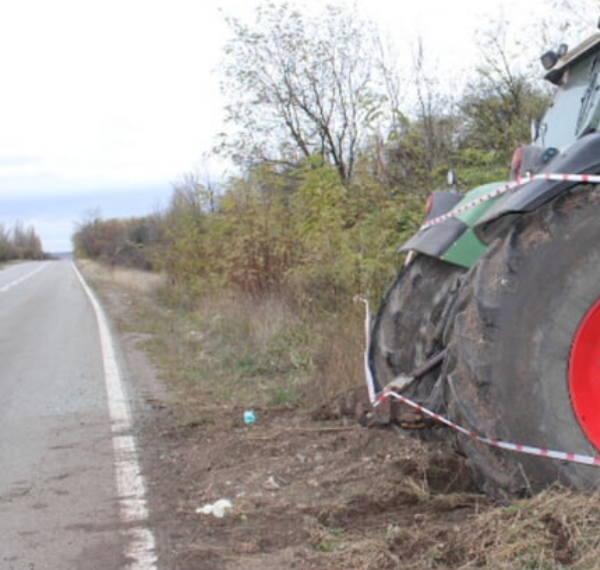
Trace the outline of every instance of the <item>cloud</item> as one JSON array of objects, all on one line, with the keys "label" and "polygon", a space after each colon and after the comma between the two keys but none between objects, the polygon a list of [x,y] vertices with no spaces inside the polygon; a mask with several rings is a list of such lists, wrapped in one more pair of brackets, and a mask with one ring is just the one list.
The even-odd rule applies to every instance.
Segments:
[{"label": "cloud", "polygon": [[166,182],[192,166],[212,145],[220,117],[217,85],[211,73],[218,61],[224,25],[214,2],[198,2],[190,0],[105,0],[101,3],[75,0],[21,0],[0,5],[0,51],[11,56],[0,58],[0,74],[4,81],[0,97],[0,156],[11,160],[0,160],[0,195],[13,191],[16,185],[48,194],[69,187],[92,185],[100,179],[111,185],[151,180]]}]

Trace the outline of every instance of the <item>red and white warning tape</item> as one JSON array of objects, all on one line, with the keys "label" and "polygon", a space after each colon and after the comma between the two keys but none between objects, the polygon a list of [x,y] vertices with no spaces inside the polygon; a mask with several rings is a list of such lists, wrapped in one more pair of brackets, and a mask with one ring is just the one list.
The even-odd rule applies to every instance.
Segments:
[{"label": "red and white warning tape", "polygon": [[371,405],[376,406],[378,401],[378,395],[369,362],[369,354],[368,354],[370,342],[370,324],[371,322],[370,307],[368,299],[358,296],[354,298],[356,302],[362,302],[365,307],[365,317],[364,321],[366,346],[364,352],[364,358],[363,362],[365,374],[367,381],[368,394]]},{"label": "red and white warning tape", "polygon": [[366,348],[364,354],[364,365],[370,401],[375,408],[391,397],[407,405],[438,422],[472,439],[489,446],[510,451],[596,467],[600,467],[600,457],[552,450],[534,446],[508,442],[490,438],[480,435],[424,407],[403,395],[393,390],[387,388],[378,394],[371,370],[368,357],[368,350],[370,342],[370,312],[368,300],[359,296],[355,299],[365,304],[365,320]]},{"label": "red and white warning tape", "polygon": [[423,230],[446,221],[449,219],[456,217],[473,208],[502,195],[513,189],[523,186],[535,180],[544,180],[567,181],[586,183],[600,183],[600,175],[579,174],[561,174],[543,173],[518,177],[513,181],[497,188],[465,204],[450,211],[425,222],[420,229]]},{"label": "red and white warning tape", "polygon": [[586,455],[558,451],[527,445],[512,443],[489,438],[482,436],[455,423],[440,415],[433,412],[400,394],[391,390],[384,390],[377,400],[375,406],[389,398],[395,399],[417,410],[423,414],[473,439],[489,446],[511,451],[576,463],[600,467],[600,458]]}]

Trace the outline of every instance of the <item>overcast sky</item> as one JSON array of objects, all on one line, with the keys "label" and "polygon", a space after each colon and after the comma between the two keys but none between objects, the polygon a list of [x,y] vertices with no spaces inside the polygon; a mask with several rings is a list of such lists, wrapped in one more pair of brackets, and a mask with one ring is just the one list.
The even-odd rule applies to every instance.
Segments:
[{"label": "overcast sky", "polygon": [[[91,210],[99,210],[105,217],[143,215],[166,205],[173,181],[197,167],[212,144],[220,126],[222,103],[219,96],[217,71],[227,30],[219,7],[228,14],[247,15],[256,0],[4,0],[0,7],[0,224],[18,220],[35,227],[47,251],[69,250],[75,222],[83,220]],[[518,17],[528,17],[524,7],[514,0],[421,0],[409,4],[384,0],[357,0],[358,7],[379,24],[402,51],[409,52],[420,35],[432,57],[451,61],[458,74],[471,55],[473,34],[489,18],[495,18],[503,10]]]}]

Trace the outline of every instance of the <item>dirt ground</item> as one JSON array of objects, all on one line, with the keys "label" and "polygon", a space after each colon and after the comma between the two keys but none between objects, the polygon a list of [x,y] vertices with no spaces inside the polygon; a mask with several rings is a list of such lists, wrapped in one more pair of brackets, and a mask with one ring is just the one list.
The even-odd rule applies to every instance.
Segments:
[{"label": "dirt ground", "polygon": [[[487,499],[473,492],[467,475],[457,459],[439,450],[424,450],[419,443],[387,431],[362,428],[339,420],[317,421],[292,410],[256,410],[257,422],[249,428],[240,421],[242,410],[217,410],[200,422],[182,424],[173,409],[158,410],[143,431],[141,444],[146,461],[153,524],[158,535],[161,568],[173,570],[212,569],[278,569],[286,567],[300,569],[366,569],[450,567],[464,558],[453,540],[464,520],[487,503]],[[221,518],[199,512],[203,506],[227,498],[234,506]]]},{"label": "dirt ground", "polygon": [[[174,401],[139,344],[143,337],[128,324],[131,304],[127,293],[114,287],[103,291],[104,304],[118,328],[124,360],[138,396],[139,447],[148,488],[151,526],[157,537],[160,570],[344,569],[453,568],[465,563],[470,557],[460,525],[491,503],[473,488],[467,469],[458,457],[446,449],[423,443],[412,437],[386,429],[367,428],[337,410],[322,410],[317,414],[287,407],[254,409],[255,423],[244,423],[244,410],[207,402],[190,417],[184,403]],[[201,509],[223,498],[232,502],[222,519]]]}]

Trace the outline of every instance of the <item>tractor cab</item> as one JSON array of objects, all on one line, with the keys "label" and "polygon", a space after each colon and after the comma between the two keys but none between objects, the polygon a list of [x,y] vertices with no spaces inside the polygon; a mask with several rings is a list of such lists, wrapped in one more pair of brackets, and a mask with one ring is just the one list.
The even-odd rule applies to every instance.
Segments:
[{"label": "tractor cab", "polygon": [[596,33],[569,52],[564,44],[556,51],[546,52],[542,57],[542,63],[546,69],[545,79],[558,87],[552,103],[542,120],[534,131],[534,143],[540,147],[563,149],[582,136],[597,131],[600,121],[600,33]]}]

